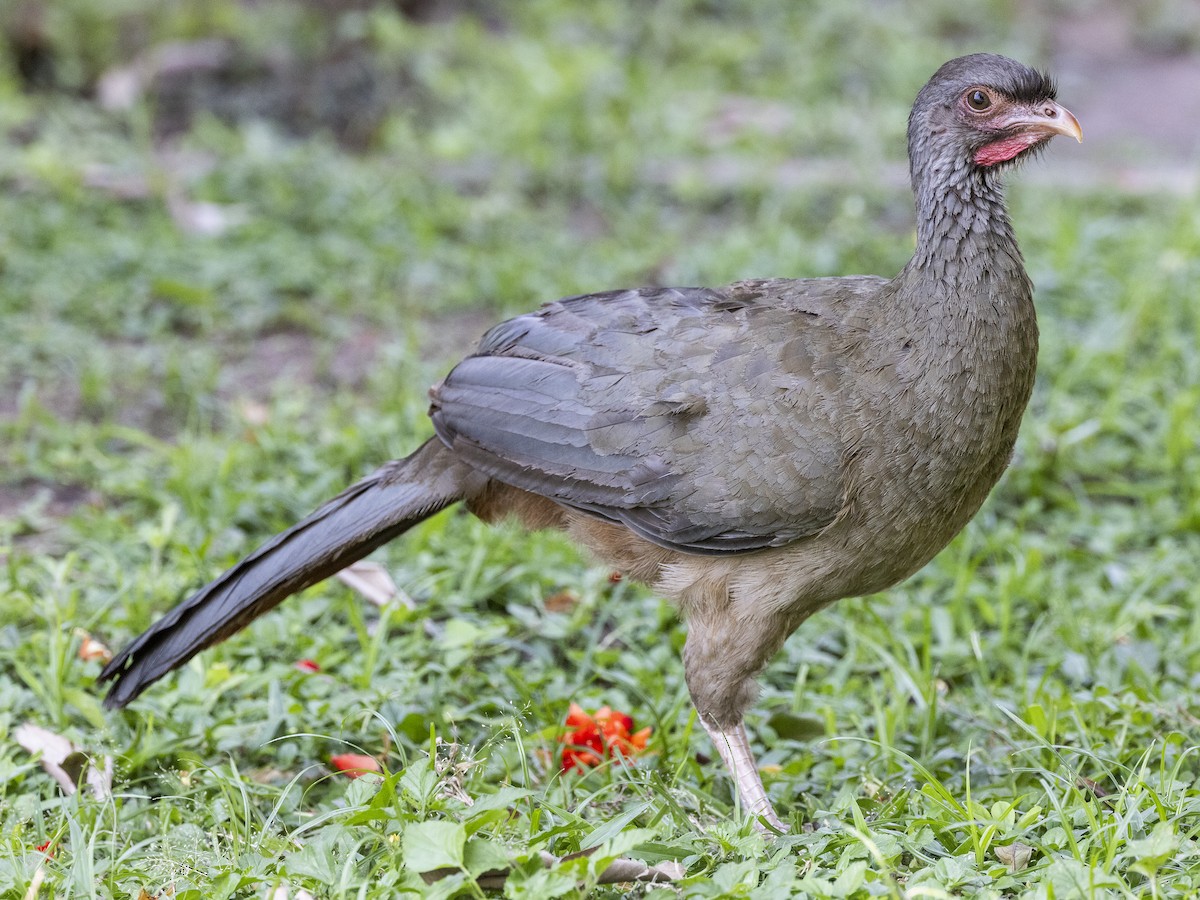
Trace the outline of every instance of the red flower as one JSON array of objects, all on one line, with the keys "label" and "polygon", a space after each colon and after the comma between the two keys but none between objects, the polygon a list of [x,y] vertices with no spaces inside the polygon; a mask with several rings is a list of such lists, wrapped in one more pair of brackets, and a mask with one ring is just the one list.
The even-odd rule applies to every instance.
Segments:
[{"label": "red flower", "polygon": [[572,769],[582,770],[599,764],[603,758],[617,756],[629,757],[645,749],[652,730],[649,726],[633,733],[633,719],[628,714],[603,706],[591,717],[575,703],[571,703],[566,723],[568,730],[558,738],[563,745],[561,770],[565,772]]},{"label": "red flower", "polygon": [[381,771],[380,763],[373,757],[361,754],[348,753],[330,756],[330,762],[334,768],[352,778],[356,778],[367,772],[373,772],[377,773]]},{"label": "red flower", "polygon": [[55,852],[51,847],[52,839],[49,839],[36,847],[35,850],[45,854],[48,856],[54,856]]},{"label": "red flower", "polygon": [[311,659],[306,658],[298,660],[293,667],[302,672],[309,673],[316,673],[320,671],[320,667],[318,663]]}]

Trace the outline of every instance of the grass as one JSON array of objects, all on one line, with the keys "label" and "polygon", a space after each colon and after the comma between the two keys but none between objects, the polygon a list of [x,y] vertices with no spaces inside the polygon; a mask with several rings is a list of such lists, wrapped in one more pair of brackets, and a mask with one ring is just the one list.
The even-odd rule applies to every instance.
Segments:
[{"label": "grass", "polygon": [[[408,451],[427,435],[424,390],[489,322],[560,295],[623,284],[720,282],[753,275],[896,271],[911,249],[910,197],[897,172],[907,104],[935,61],[983,45],[1035,60],[1049,22],[1014,22],[998,2],[926,4],[915,14],[876,4],[565,3],[542,0],[511,9],[499,31],[467,15],[421,27],[379,10],[352,20],[374,56],[403,72],[407,86],[363,153],[347,154],[326,136],[288,137],[276,126],[201,117],[167,155],[155,151],[145,107],[113,115],[61,94],[24,94],[0,78],[0,274],[0,555],[0,897],[22,897],[38,871],[45,896],[259,897],[282,881],[320,896],[484,896],[477,877],[503,859],[516,863],[506,896],[627,896],[629,888],[594,884],[608,855],[683,862],[687,880],[646,897],[1188,897],[1200,889],[1200,734],[1193,699],[1200,684],[1200,310],[1200,205],[1195,197],[1124,195],[1102,184],[1068,189],[1017,176],[1011,206],[1038,295],[1043,334],[1039,381],[1012,468],[974,523],[924,571],[883,596],[844,601],[805,624],[769,668],[751,722],[769,790],[794,833],[766,842],[743,821],[688,703],[678,654],[686,632],[660,600],[589,565],[559,536],[487,528],[457,512],[442,514],[377,554],[417,607],[376,610],[335,581],[312,589],[164,681],[122,714],[103,712],[78,628],[120,645],[193,588],[380,461]],[[623,709],[655,728],[647,757],[580,776],[557,773],[556,739],[570,702]],[[117,759],[114,798],[67,797],[10,738],[28,720]],[[181,231],[163,199],[173,190],[233,212],[228,230],[206,238]],[[838,178],[778,189],[771,174],[795,157],[839,158]],[[380,757],[383,778],[332,776],[328,757],[350,749]],[[95,166],[147,186],[131,199],[95,186]],[[537,856],[599,846],[598,855],[543,870]],[[461,871],[432,888],[417,873],[443,864]],[[1032,848],[1027,868],[1008,866],[1012,844]]]}]

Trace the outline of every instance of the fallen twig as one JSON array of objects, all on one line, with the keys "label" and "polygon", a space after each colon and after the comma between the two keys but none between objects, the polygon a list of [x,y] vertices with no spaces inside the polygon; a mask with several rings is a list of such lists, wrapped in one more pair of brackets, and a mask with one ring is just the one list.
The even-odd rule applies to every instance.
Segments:
[{"label": "fallen twig", "polygon": [[[632,882],[651,883],[666,883],[680,880],[687,874],[681,863],[670,861],[651,866],[641,861],[625,858],[619,858],[610,864],[599,876],[597,884],[611,884]],[[479,887],[486,889],[502,889],[511,870],[496,870],[481,874],[475,879]],[[598,848],[591,848],[561,857],[545,852],[540,854],[543,865],[548,869],[562,862],[590,855]],[[428,885],[462,871],[456,868],[446,867],[422,873],[422,878]]]}]

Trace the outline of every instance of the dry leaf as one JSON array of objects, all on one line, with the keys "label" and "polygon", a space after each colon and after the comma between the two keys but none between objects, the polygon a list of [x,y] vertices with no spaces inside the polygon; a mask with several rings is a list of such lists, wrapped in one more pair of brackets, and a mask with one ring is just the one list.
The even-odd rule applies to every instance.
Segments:
[{"label": "dry leaf", "polygon": [[304,889],[297,889],[293,895],[289,893],[290,888],[287,882],[283,882],[277,886],[268,890],[264,896],[264,900],[287,900],[294,896],[294,900],[313,900],[312,895]]},{"label": "dry leaf", "polygon": [[141,201],[149,199],[154,196],[154,191],[149,179],[143,173],[132,173],[101,165],[87,165],[83,171],[83,183],[85,187],[99,191],[119,201]]},{"label": "dry leaf", "polygon": [[1076,785],[1079,789],[1088,791],[1098,798],[1104,798],[1110,795],[1111,792],[1094,780],[1080,776],[1077,778]]},{"label": "dry leaf", "polygon": [[264,404],[252,399],[244,397],[238,400],[236,404],[237,409],[244,422],[248,425],[256,428],[267,425],[271,419],[271,413],[269,407]]},{"label": "dry leaf", "polygon": [[13,735],[18,744],[29,752],[41,754],[39,761],[43,769],[55,779],[66,794],[74,794],[82,777],[96,799],[107,799],[111,797],[113,766],[112,756],[103,756],[99,760],[72,744],[67,738],[27,722],[17,728]]},{"label": "dry leaf", "polygon": [[556,593],[546,598],[545,603],[545,607],[548,611],[557,613],[570,611],[579,602],[579,598],[570,591],[564,590]]},{"label": "dry leaf", "polygon": [[998,860],[1008,866],[1009,870],[1014,873],[1022,871],[1027,868],[1032,858],[1033,848],[1020,842],[1014,842],[1013,844],[995,847],[994,853]]},{"label": "dry leaf", "polygon": [[137,65],[110,69],[98,79],[96,86],[96,97],[101,107],[107,110],[125,111],[133,108],[137,103],[144,92],[144,78]]},{"label": "dry leaf", "polygon": [[229,65],[232,58],[232,46],[227,42],[219,40],[198,40],[190,42],[173,42],[160,45],[138,56],[128,65],[108,70],[98,80],[96,86],[96,98],[101,107],[107,110],[122,111],[132,109],[150,89],[155,79],[161,76],[198,71],[219,71]]},{"label": "dry leaf", "polygon": [[40,889],[40,887],[45,878],[45,869],[39,865],[32,877],[26,892],[24,896],[24,900],[35,900]]},{"label": "dry leaf", "polygon": [[81,640],[78,652],[79,658],[84,661],[91,661],[96,660],[106,664],[112,659],[113,653],[105,644],[94,638],[85,630],[77,628],[74,633],[79,636]]},{"label": "dry leaf", "polygon": [[286,783],[295,774],[275,767],[265,767],[249,771],[248,775],[251,780],[259,784],[269,785]]},{"label": "dry leaf", "polygon": [[337,578],[375,605],[381,607],[395,600],[407,608],[412,609],[415,605],[411,598],[399,589],[385,569],[377,563],[366,561],[359,561],[337,573]]},{"label": "dry leaf", "polygon": [[189,235],[203,237],[214,237],[247,220],[247,214],[242,206],[192,200],[186,197],[180,192],[168,189],[166,197],[166,206],[173,221],[182,232]]}]

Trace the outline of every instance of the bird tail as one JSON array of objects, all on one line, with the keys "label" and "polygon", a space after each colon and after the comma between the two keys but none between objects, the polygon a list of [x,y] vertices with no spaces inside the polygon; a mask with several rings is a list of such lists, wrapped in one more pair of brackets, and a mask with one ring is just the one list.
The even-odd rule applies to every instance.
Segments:
[{"label": "bird tail", "polygon": [[121,651],[100,673],[100,681],[114,681],[104,703],[107,708],[124,707],[151,684],[202,650],[225,639],[291,595],[334,574],[426,518],[473,493],[482,484],[481,477],[457,461],[433,438],[409,457],[385,465],[328,502],[288,530],[276,536],[180,604]]}]

